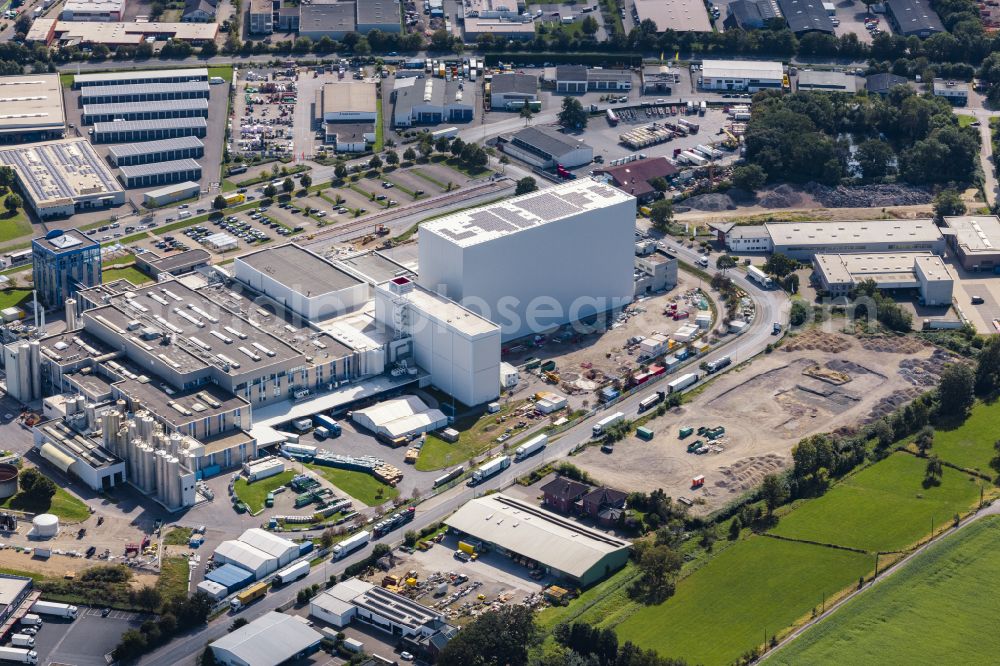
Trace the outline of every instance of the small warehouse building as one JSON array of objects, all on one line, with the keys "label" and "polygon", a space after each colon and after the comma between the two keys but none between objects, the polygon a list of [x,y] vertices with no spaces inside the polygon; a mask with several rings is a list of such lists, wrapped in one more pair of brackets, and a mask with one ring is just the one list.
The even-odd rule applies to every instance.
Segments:
[{"label": "small warehouse building", "polygon": [[636,160],[613,166],[607,168],[595,169],[595,175],[603,179],[620,190],[635,197],[641,202],[646,203],[656,198],[660,194],[650,182],[660,177],[669,182],[679,173],[679,169],[664,157],[659,157],[648,159]]},{"label": "small warehouse building", "polygon": [[165,187],[149,191],[144,194],[144,204],[148,207],[158,207],[195,197],[200,193],[200,183],[188,181],[186,182],[176,183]]},{"label": "small warehouse building", "polygon": [[9,144],[60,139],[64,137],[65,117],[59,74],[34,74],[26,76],[10,76],[0,77],[0,143]]},{"label": "small warehouse building", "polygon": [[205,138],[207,131],[207,120],[203,117],[190,117],[188,118],[170,118],[158,120],[143,120],[116,122],[99,122],[95,123],[91,133],[92,138],[95,143],[113,143],[154,140],[187,136],[195,136],[201,138]]},{"label": "small warehouse building", "polygon": [[895,32],[906,37],[913,36],[925,38],[934,34],[946,32],[942,22],[928,0],[886,0],[883,4],[887,20]]},{"label": "small warehouse building", "polygon": [[288,10],[291,15],[287,17],[279,12],[279,29],[284,18],[286,30],[298,30],[300,37],[306,36],[315,41],[325,36],[335,40],[342,40],[349,32],[356,32],[356,8],[354,2],[334,2],[332,3],[304,3],[296,7],[283,7],[282,10]]},{"label": "small warehouse building", "polygon": [[588,587],[627,564],[631,543],[587,527],[529,503],[498,493],[471,500],[444,521],[452,530],[479,540],[499,553],[526,558],[535,562],[555,575],[563,577],[582,587]]},{"label": "small warehouse building", "polygon": [[159,162],[121,167],[119,179],[127,189],[145,187],[153,187],[171,183],[201,180],[202,172],[200,165],[192,159],[182,159],[163,162]]},{"label": "small warehouse building", "polygon": [[678,73],[667,65],[648,65],[643,67],[641,77],[642,95],[671,95],[673,88],[679,83],[679,77]]},{"label": "small warehouse building", "polygon": [[356,31],[364,36],[375,29],[385,33],[401,33],[400,6],[398,0],[356,0]]},{"label": "small warehouse building", "polygon": [[930,220],[870,220],[872,221],[783,223],[769,223],[764,225],[771,238],[772,252],[783,254],[799,261],[811,261],[815,254],[877,252],[930,252],[943,256],[945,249],[945,242],[940,229]]},{"label": "small warehouse building", "polygon": [[1000,217],[989,215],[944,217],[943,233],[963,269],[970,271],[1000,272]]},{"label": "small warehouse building", "polygon": [[210,253],[204,249],[196,248],[165,257],[161,257],[154,252],[148,251],[136,256],[136,267],[155,279],[162,274],[179,276],[209,265],[211,257]]},{"label": "small warehouse building", "polygon": [[186,82],[167,83],[124,84],[120,85],[100,86],[89,85],[80,89],[80,101],[82,105],[95,104],[134,103],[138,102],[186,99],[208,99],[210,94],[210,84],[206,81],[184,81]]},{"label": "small warehouse building", "polygon": [[853,94],[857,91],[859,78],[853,75],[842,72],[802,70],[800,69],[797,76],[797,89],[801,91],[842,92]]},{"label": "small warehouse building", "polygon": [[513,134],[501,147],[504,153],[542,169],[550,169],[560,165],[568,169],[584,166],[593,160],[593,148],[580,140],[548,128],[528,127]]},{"label": "small warehouse building", "polygon": [[954,282],[954,278],[940,257],[929,252],[915,253],[896,253],[834,254],[817,254],[813,260],[814,271],[822,289],[835,297],[848,295],[861,281],[873,280],[880,290],[917,290],[922,303],[929,306],[946,306],[951,304]]},{"label": "small warehouse building", "polygon": [[94,491],[104,491],[125,483],[125,462],[113,454],[96,441],[71,429],[61,418],[37,424],[32,430],[35,448],[41,457],[64,473],[74,476]]},{"label": "small warehouse building", "polygon": [[208,100],[204,98],[150,101],[141,102],[98,104],[86,104],[83,108],[83,124],[91,124],[99,122],[153,120],[176,118],[208,117]]},{"label": "small warehouse building", "polygon": [[252,573],[257,581],[289,563],[298,557],[301,548],[297,543],[258,528],[252,528],[245,531],[238,539],[223,541],[214,553],[214,561],[223,564],[232,564]]},{"label": "small warehouse building", "polygon": [[938,79],[934,79],[933,84],[933,96],[945,98],[951,105],[963,107],[967,105],[968,101],[969,88],[968,83],[961,81]]},{"label": "small warehouse building", "polygon": [[527,104],[531,105],[538,102],[538,82],[537,77],[531,75],[514,73],[505,73],[495,75],[490,83],[490,105],[493,110],[518,110]]},{"label": "small warehouse building", "polygon": [[898,85],[907,85],[907,79],[901,76],[889,73],[881,73],[868,76],[865,81],[865,87],[868,93],[883,95],[887,95],[891,89]]},{"label": "small warehouse building", "polygon": [[718,242],[732,252],[749,253],[767,253],[772,251],[771,237],[765,225],[738,225],[728,222],[709,223],[709,227],[716,232]]},{"label": "small warehouse building", "polygon": [[556,88],[556,92],[565,93],[582,94],[588,91],[629,91],[632,87],[632,74],[630,70],[590,68],[583,65],[559,65],[555,67],[554,76]]},{"label": "small warehouse building", "polygon": [[[421,78],[410,77],[396,80],[391,96],[393,107],[393,123],[395,127],[408,127],[418,124],[431,124],[467,122],[473,120],[473,108],[474,96],[471,91],[461,89],[458,82],[432,78]],[[465,99],[468,91],[469,98]]]},{"label": "small warehouse building", "polygon": [[635,296],[639,296],[658,292],[674,288],[678,280],[678,262],[677,257],[658,251],[648,255],[635,257]]},{"label": "small warehouse building", "polygon": [[153,141],[121,144],[109,146],[108,153],[108,160],[114,167],[130,166],[165,161],[171,161],[185,159],[198,159],[204,157],[204,143],[197,137],[191,136]]},{"label": "small warehouse building", "polygon": [[663,32],[669,29],[678,32],[712,32],[712,27],[705,4],[700,0],[635,0],[635,9],[640,21],[650,20],[655,23],[658,32]]},{"label": "small warehouse building", "polygon": [[782,63],[775,61],[731,60],[705,60],[702,65],[702,88],[706,90],[739,91],[756,92],[760,90],[782,89],[784,70]]},{"label": "small warehouse building", "polygon": [[376,85],[370,82],[349,80],[325,84],[317,93],[318,98],[316,108],[320,112],[316,122],[319,127],[324,123],[366,122],[375,123],[377,116],[377,96]]},{"label": "small warehouse building", "polygon": [[206,580],[210,581],[225,588],[227,595],[245,587],[254,581],[256,577],[254,573],[236,565],[228,563],[221,566],[216,567],[205,575]]},{"label": "small warehouse building", "polygon": [[295,616],[271,611],[210,644],[211,649],[217,663],[223,666],[277,666],[293,659],[300,659],[319,650],[322,635]]},{"label": "small warehouse building", "polygon": [[777,4],[777,0],[736,0],[727,6],[727,14],[723,24],[726,30],[740,29],[745,30],[763,29],[769,20],[781,17],[781,12]]},{"label": "small warehouse building", "polygon": [[405,438],[446,427],[449,419],[439,410],[430,408],[418,397],[409,395],[384,401],[370,407],[354,410],[351,416],[352,421],[386,440],[395,440],[399,438]]},{"label": "small warehouse building", "polygon": [[813,32],[834,35],[834,27],[831,18],[823,4],[822,0],[777,0],[778,4],[790,30],[798,37],[808,33]]}]

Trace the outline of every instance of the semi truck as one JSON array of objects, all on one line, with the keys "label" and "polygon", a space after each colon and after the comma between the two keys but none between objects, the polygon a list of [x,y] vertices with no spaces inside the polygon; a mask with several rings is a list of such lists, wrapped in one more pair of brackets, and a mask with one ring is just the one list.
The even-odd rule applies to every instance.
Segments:
[{"label": "semi truck", "polygon": [[509,456],[504,455],[493,459],[483,464],[473,472],[472,477],[467,484],[470,486],[474,486],[479,484],[506,469],[510,466],[511,460]]},{"label": "semi truck", "polygon": [[36,601],[31,608],[34,613],[46,615],[52,615],[64,618],[76,619],[78,612],[78,607],[63,603],[40,601]]},{"label": "semi truck", "polygon": [[257,600],[264,597],[267,592],[268,586],[268,582],[260,582],[251,586],[239,593],[230,601],[230,605],[233,612],[237,612]]},{"label": "semi truck", "polygon": [[548,439],[546,434],[540,434],[516,448],[514,456],[517,463],[542,450],[547,444]]},{"label": "semi truck", "polygon": [[665,393],[658,390],[657,392],[645,398],[639,403],[638,410],[641,413],[654,407],[665,399]]},{"label": "semi truck", "polygon": [[668,383],[668,393],[672,394],[680,391],[694,384],[698,381],[699,377],[697,373],[688,373],[679,377]]},{"label": "semi truck", "polygon": [[14,634],[11,638],[12,646],[28,648],[34,647],[35,643],[34,637],[23,634]]},{"label": "semi truck", "polygon": [[464,473],[464,466],[459,466],[441,476],[435,479],[433,486],[436,488],[446,484],[449,482],[458,478]]},{"label": "semi truck", "polygon": [[304,560],[296,564],[290,566],[278,572],[276,576],[277,580],[280,584],[284,585],[299,579],[307,575],[311,569],[308,561]]},{"label": "semi truck", "polygon": [[731,363],[731,359],[728,355],[714,361],[709,362],[706,364],[708,373],[713,373],[718,371],[730,365]]},{"label": "semi truck", "polygon": [[371,534],[367,531],[362,531],[336,544],[333,548],[333,559],[337,560],[344,557],[367,544],[371,538]]},{"label": "semi truck", "polygon": [[26,648],[8,647],[0,647],[0,661],[27,664],[38,664],[37,652]]},{"label": "semi truck", "polygon": [[611,426],[620,422],[624,419],[624,413],[620,412],[617,412],[602,419],[592,427],[593,436],[596,437],[600,436]]},{"label": "semi truck", "polygon": [[342,431],[342,427],[336,420],[329,416],[322,414],[317,414],[313,416],[313,421],[316,426],[326,428],[332,437],[336,437],[340,435]]},{"label": "semi truck", "polygon": [[764,288],[771,288],[773,285],[773,280],[764,271],[757,267],[752,265],[747,267],[747,277],[759,285]]}]

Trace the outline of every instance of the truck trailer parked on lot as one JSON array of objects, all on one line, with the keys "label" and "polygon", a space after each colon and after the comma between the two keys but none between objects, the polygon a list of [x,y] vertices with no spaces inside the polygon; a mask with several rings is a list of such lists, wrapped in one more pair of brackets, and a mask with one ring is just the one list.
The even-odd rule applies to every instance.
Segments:
[{"label": "truck trailer parked on lot", "polygon": [[547,444],[548,439],[546,434],[540,434],[517,447],[514,456],[517,463],[529,457],[542,450]]},{"label": "truck trailer parked on lot", "polygon": [[342,427],[336,420],[329,416],[322,414],[317,414],[313,416],[313,421],[316,426],[326,428],[329,432],[329,436],[334,437],[338,437],[342,431]]},{"label": "truck trailer parked on lot", "polygon": [[336,544],[333,548],[333,560],[341,559],[350,553],[362,547],[370,541],[372,535],[367,531],[362,531]]},{"label": "truck trailer parked on lot", "polygon": [[7,647],[0,647],[0,661],[27,664],[38,664],[37,652],[25,648]]},{"label": "truck trailer parked on lot", "polygon": [[11,638],[12,645],[16,647],[31,648],[35,646],[35,639],[31,636],[23,634],[14,634]]},{"label": "truck trailer parked on lot", "polygon": [[304,560],[296,564],[290,566],[277,573],[276,578],[279,583],[283,585],[296,580],[305,576],[310,572],[310,563]]},{"label": "truck trailer parked on lot", "polygon": [[471,478],[468,483],[469,486],[477,485],[497,474],[510,466],[511,460],[509,456],[500,456],[485,463],[474,471]]},{"label": "truck trailer parked on lot", "polygon": [[694,384],[698,381],[699,377],[697,373],[688,373],[679,377],[668,383],[668,393],[672,394],[680,391]]},{"label": "truck trailer parked on lot", "polygon": [[757,267],[751,265],[747,267],[747,277],[755,282],[763,288],[771,288],[773,285],[773,280],[764,271]]},{"label": "truck trailer parked on lot", "polygon": [[266,595],[269,584],[266,582],[259,582],[236,595],[230,602],[231,609],[235,612],[237,612],[250,604]]},{"label": "truck trailer parked on lot", "polygon": [[602,419],[592,427],[593,436],[596,437],[600,436],[605,433],[606,429],[620,422],[624,419],[624,413],[620,412],[617,412]]},{"label": "truck trailer parked on lot", "polygon": [[22,617],[19,623],[24,626],[38,626],[42,624],[42,619],[37,614],[29,613]]},{"label": "truck trailer parked on lot", "polygon": [[64,618],[76,619],[78,612],[78,607],[71,605],[62,603],[42,601],[36,601],[31,608],[32,612],[45,615],[52,615]]}]

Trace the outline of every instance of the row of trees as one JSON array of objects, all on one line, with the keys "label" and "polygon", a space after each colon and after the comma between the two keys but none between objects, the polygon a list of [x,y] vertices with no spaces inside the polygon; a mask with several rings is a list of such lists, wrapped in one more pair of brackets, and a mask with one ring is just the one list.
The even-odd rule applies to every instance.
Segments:
[{"label": "row of trees", "polygon": [[[757,95],[753,116],[746,133],[747,162],[760,170],[738,172],[739,184],[747,188],[763,180],[801,182],[814,181],[835,185],[842,181],[881,182],[897,180],[920,185],[956,183],[965,184],[973,182],[978,162],[978,135],[973,128],[960,128],[948,102],[941,98],[918,95],[909,87],[899,86],[885,99],[877,96],[834,96],[812,93],[781,94],[774,91]],[[852,156],[852,142],[858,149]]]},{"label": "row of trees", "polygon": [[213,605],[212,598],[200,591],[189,597],[179,595],[165,602],[158,620],[147,620],[137,629],[129,629],[123,634],[119,643],[111,653],[116,660],[126,662],[135,660],[147,652],[168,642],[177,635],[204,624],[207,619]]}]

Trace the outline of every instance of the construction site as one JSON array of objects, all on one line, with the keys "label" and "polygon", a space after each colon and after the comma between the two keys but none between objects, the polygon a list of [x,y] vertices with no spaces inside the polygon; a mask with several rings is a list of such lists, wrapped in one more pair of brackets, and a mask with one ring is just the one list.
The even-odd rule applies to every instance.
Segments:
[{"label": "construction site", "polygon": [[645,423],[655,434],[650,442],[632,436],[616,446],[612,455],[593,445],[574,457],[573,463],[608,486],[646,492],[661,488],[670,496],[691,502],[694,513],[707,513],[731,501],[757,485],[764,476],[790,465],[790,451],[803,437],[867,423],[886,414],[935,385],[949,355],[914,338],[858,338],[811,329],[792,337],[774,352],[718,377],[689,402]]}]

